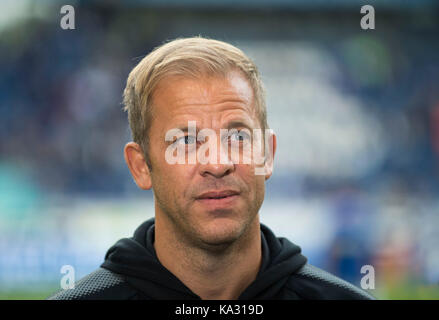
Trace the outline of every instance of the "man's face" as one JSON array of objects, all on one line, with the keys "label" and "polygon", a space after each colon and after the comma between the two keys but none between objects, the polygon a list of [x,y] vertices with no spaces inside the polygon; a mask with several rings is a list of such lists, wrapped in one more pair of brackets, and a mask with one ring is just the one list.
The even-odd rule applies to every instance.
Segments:
[{"label": "man's face", "polygon": [[[162,221],[166,221],[169,232],[174,232],[184,240],[201,245],[218,245],[231,243],[241,237],[252,223],[258,223],[257,215],[264,198],[265,188],[265,181],[270,175],[255,175],[255,164],[247,164],[219,161],[221,139],[220,129],[247,129],[251,131],[261,127],[255,111],[253,91],[248,82],[239,72],[230,72],[227,77],[205,77],[198,79],[182,77],[168,77],[160,81],[154,92],[153,99],[153,120],[149,131],[151,168],[150,175],[156,202],[156,217],[162,215]],[[188,127],[188,121],[195,121],[197,131],[207,128],[215,130],[218,137],[218,162],[203,164],[198,161],[191,164],[187,161],[183,164],[170,164],[165,158],[166,150],[174,141],[165,141],[166,133],[171,129]],[[189,144],[194,143],[198,149],[203,142],[196,142],[196,137],[181,138],[177,143],[183,143],[188,153]],[[183,133],[188,137],[188,132]]]}]

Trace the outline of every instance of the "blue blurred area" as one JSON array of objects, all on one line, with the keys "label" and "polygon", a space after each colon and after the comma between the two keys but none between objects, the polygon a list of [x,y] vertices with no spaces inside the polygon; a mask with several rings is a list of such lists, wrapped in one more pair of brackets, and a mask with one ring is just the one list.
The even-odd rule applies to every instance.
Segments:
[{"label": "blue blurred area", "polygon": [[371,264],[376,268],[377,284],[385,298],[387,288],[409,283],[419,286],[439,284],[438,222],[439,89],[439,8],[431,1],[410,2],[390,1],[376,6],[376,30],[365,31],[360,28],[360,3],[343,1],[327,2],[309,6],[303,1],[269,3],[237,1],[238,6],[221,5],[218,10],[206,9],[197,1],[163,4],[129,1],[126,6],[116,1],[108,2],[94,1],[92,5],[80,1],[75,3],[76,30],[61,30],[58,2],[17,1],[1,10],[0,23],[0,247],[5,254],[0,257],[0,288],[30,287],[29,282],[43,285],[60,279],[59,270],[63,264],[75,265],[80,276],[90,272],[102,261],[106,249],[121,236],[129,236],[138,224],[153,214],[151,192],[138,191],[124,163],[122,151],[130,136],[126,115],[122,111],[122,93],[128,73],[144,55],[166,40],[198,34],[231,42],[249,54],[259,67],[267,90],[268,121],[279,137],[274,176],[267,182],[266,200],[261,211],[261,219],[278,233],[301,245],[311,262],[359,285],[361,265]]}]

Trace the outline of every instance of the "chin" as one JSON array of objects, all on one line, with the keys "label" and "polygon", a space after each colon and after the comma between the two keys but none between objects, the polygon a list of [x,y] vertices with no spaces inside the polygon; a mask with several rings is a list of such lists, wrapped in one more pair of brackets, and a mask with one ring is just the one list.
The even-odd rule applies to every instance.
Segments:
[{"label": "chin", "polygon": [[200,239],[204,244],[211,246],[227,246],[233,243],[240,238],[243,232],[245,227],[244,223],[228,219],[220,219],[211,222],[207,225],[204,225],[201,230]]}]

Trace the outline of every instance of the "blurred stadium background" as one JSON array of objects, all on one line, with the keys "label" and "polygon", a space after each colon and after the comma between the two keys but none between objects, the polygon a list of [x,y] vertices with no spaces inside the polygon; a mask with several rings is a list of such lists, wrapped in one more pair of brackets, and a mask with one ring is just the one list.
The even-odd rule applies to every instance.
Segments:
[{"label": "blurred stadium background", "polygon": [[[269,123],[278,135],[278,149],[274,175],[268,182],[266,199],[261,211],[261,220],[281,235],[300,245],[310,262],[358,285],[362,276],[361,265],[374,265],[376,277],[374,295],[384,299],[439,299],[439,7],[435,1],[368,1],[376,10],[376,30],[363,31],[360,27],[360,8],[364,1],[244,0],[206,2],[201,0],[171,1],[15,1],[0,2],[0,299],[42,299],[60,288],[61,265],[73,265],[78,279],[95,269],[103,260],[106,250],[121,237],[130,236],[140,223],[153,215],[152,193],[138,191],[123,160],[123,145],[131,139],[126,116],[121,110],[122,92],[128,72],[151,49],[167,40],[185,36],[201,35],[231,42],[249,54],[259,66],[267,89]],[[76,18],[76,30],[61,30],[60,25],[60,7],[65,4],[74,5]]]}]

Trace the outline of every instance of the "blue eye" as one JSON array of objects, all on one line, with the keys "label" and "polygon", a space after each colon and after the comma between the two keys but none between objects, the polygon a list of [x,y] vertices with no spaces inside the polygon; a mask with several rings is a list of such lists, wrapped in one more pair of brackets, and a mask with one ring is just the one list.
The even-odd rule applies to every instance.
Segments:
[{"label": "blue eye", "polygon": [[241,132],[232,132],[229,136],[231,140],[234,140],[240,142],[244,142],[250,139],[250,138],[249,134],[243,131],[239,131]]},{"label": "blue eye", "polygon": [[196,142],[196,138],[193,136],[185,136],[178,138],[174,143],[178,144],[182,144],[187,145],[192,144]]}]

